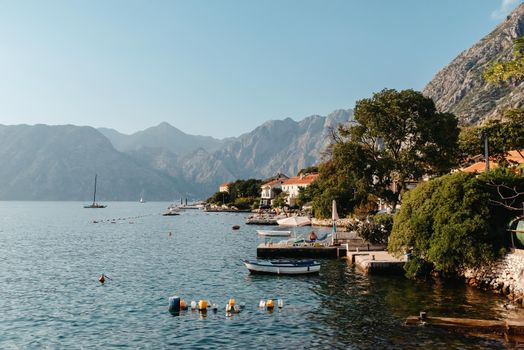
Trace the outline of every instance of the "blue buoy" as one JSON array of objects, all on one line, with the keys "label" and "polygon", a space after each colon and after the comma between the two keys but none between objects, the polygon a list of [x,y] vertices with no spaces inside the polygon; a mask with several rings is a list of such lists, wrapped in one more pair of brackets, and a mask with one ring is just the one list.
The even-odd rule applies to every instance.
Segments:
[{"label": "blue buoy", "polygon": [[173,296],[169,298],[169,312],[173,313],[177,313],[180,312],[180,297],[178,296]]}]

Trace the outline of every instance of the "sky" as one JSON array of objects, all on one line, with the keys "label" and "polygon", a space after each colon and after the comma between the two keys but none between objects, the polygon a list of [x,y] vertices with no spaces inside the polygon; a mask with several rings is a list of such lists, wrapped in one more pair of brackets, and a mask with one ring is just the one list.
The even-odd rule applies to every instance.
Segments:
[{"label": "sky", "polygon": [[435,74],[455,57],[491,31],[521,0],[259,0],[175,0],[161,1],[75,0],[53,1],[0,0],[0,124],[70,124],[112,128],[127,134],[153,126],[165,121],[187,133],[223,138],[248,132],[267,120],[291,117],[297,121],[314,114],[326,115],[338,108],[353,108],[356,101],[386,88],[422,90]]}]

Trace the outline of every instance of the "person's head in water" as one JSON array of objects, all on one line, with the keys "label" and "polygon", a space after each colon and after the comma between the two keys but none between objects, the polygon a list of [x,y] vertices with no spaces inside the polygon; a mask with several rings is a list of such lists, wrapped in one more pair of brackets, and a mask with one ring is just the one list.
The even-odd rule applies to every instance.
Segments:
[{"label": "person's head in water", "polygon": [[309,235],[309,240],[316,240],[317,238],[317,236],[315,232],[313,231],[311,231]]}]

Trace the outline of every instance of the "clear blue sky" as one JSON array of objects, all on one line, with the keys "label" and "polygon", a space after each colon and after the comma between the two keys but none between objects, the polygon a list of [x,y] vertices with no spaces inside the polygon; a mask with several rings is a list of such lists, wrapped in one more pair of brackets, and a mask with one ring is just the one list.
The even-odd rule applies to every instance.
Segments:
[{"label": "clear blue sky", "polygon": [[463,50],[491,31],[521,0],[316,0],[271,0],[101,1],[47,1],[0,0],[0,124],[70,124],[111,127],[127,134],[166,121],[188,133],[219,137],[236,136],[252,129],[267,120],[289,117],[298,120],[313,114],[325,115],[337,108],[352,108],[356,101],[386,87],[422,89],[435,73]]}]

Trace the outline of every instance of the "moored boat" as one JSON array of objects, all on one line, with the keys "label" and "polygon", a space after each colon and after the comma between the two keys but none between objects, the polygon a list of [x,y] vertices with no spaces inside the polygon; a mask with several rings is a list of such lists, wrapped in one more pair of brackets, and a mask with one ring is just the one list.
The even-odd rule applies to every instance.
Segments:
[{"label": "moored boat", "polygon": [[320,263],[313,260],[243,260],[245,265],[251,273],[279,274],[292,275],[305,274],[318,273],[320,270]]},{"label": "moored boat", "polygon": [[85,205],[84,208],[106,208],[106,205],[103,205],[96,202],[96,198],[97,182],[97,174],[95,174],[94,188],[93,203],[89,205]]},{"label": "moored boat", "polygon": [[164,216],[171,216],[180,215],[179,213],[179,209],[176,207],[174,207],[170,206],[165,213],[161,214]]},{"label": "moored boat", "polygon": [[257,230],[258,235],[262,236],[271,237],[288,237],[291,235],[291,231],[287,231],[269,230]]}]

